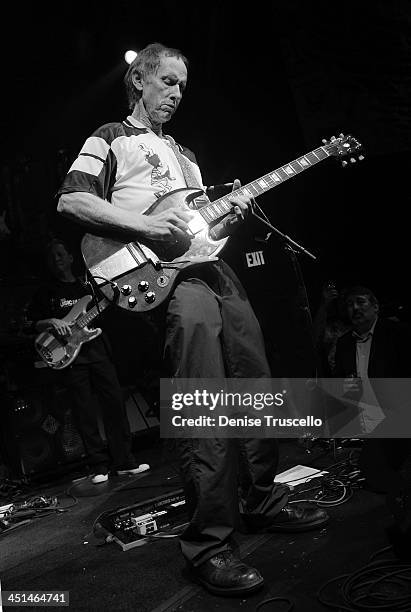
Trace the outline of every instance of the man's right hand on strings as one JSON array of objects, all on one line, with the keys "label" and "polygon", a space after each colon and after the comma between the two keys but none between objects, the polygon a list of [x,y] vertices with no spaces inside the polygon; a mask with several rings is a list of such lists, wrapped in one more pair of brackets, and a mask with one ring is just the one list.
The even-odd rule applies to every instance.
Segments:
[{"label": "man's right hand on strings", "polygon": [[141,219],[143,224],[142,231],[147,239],[162,242],[169,242],[174,243],[181,240],[191,240],[192,236],[189,231],[188,223],[195,214],[175,207],[163,211],[157,214],[147,216],[143,215]]}]

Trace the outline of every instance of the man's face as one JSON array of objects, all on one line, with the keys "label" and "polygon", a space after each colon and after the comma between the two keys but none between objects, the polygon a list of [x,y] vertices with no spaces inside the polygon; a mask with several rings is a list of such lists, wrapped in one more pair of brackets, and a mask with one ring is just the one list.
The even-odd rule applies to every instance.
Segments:
[{"label": "man's face", "polygon": [[73,261],[73,256],[66,251],[65,246],[61,244],[53,245],[48,255],[48,262],[51,270],[54,274],[58,276],[66,272],[70,272]]},{"label": "man's face", "polygon": [[175,112],[181,100],[187,81],[187,70],[183,61],[179,58],[162,56],[160,62],[158,69],[155,73],[148,74],[140,80],[136,80],[135,85],[142,93],[142,101],[147,112],[153,124],[165,123],[170,120],[172,116]]},{"label": "man's face", "polygon": [[347,298],[346,302],[347,314],[355,330],[362,332],[367,331],[371,328],[377,316],[379,308],[377,304],[373,303],[368,295],[352,295]]}]

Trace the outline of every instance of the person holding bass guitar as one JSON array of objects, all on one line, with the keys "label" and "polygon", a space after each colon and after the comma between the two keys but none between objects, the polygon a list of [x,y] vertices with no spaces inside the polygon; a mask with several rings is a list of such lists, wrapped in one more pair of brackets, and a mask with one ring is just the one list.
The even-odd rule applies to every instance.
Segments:
[{"label": "person holding bass guitar", "polygon": [[[110,345],[104,332],[94,336],[83,345],[73,361],[61,371],[61,382],[69,389],[74,417],[85,447],[91,472],[91,483],[97,484],[108,481],[110,462],[118,475],[135,475],[150,468],[147,464],[138,465],[131,451],[131,433],[123,398],[123,393],[114,364],[110,356]],[[69,247],[62,240],[54,239],[47,245],[47,264],[52,276],[50,280],[36,292],[29,305],[28,315],[32,323],[32,331],[47,333],[55,337],[59,343],[69,342],[74,333],[72,325],[67,316],[76,304],[90,293],[84,282],[75,276],[72,269],[73,257]],[[99,431],[93,393],[96,393],[101,409],[111,462]]]},{"label": "person holding bass guitar", "polygon": [[[176,246],[182,245],[181,254],[197,240],[196,229],[189,225],[195,214],[177,203],[177,195],[186,189],[200,207],[204,186],[194,154],[163,132],[163,125],[171,119],[180,104],[187,82],[187,60],[179,50],[154,43],[141,50],[127,71],[125,82],[131,114],[123,121],[102,126],[88,138],[70,169],[59,192],[58,212],[86,226],[92,235],[113,237],[130,243],[120,256],[107,254],[108,265],[123,267],[122,256],[136,262],[131,266],[136,269],[149,250],[136,245],[138,241],[162,252],[161,259]],[[278,443],[274,438],[241,440],[209,438],[176,440],[190,521],[180,539],[181,548],[189,568],[191,578],[216,594],[246,595],[262,586],[263,579],[259,572],[239,559],[233,535],[240,522],[237,461],[241,453],[248,487],[244,492],[242,517],[249,529],[267,529],[271,531],[298,531],[323,526],[329,517],[321,508],[288,505],[286,488],[273,484],[278,462]],[[201,244],[198,258],[177,276],[161,313],[165,314],[164,358],[169,377],[192,378],[271,378],[260,327],[240,282],[226,263],[205,251],[201,260]],[[215,242],[230,234],[246,216],[252,203],[251,194],[237,192],[241,184],[236,179],[233,194],[228,196],[227,214],[212,227],[211,236]],[[120,290],[127,306],[132,310],[138,303],[154,305],[159,288],[172,282],[165,271],[152,283],[143,279],[138,283],[140,296],[131,294],[131,279],[127,278]],[[171,198],[171,204],[144,215],[163,198]],[[96,278],[105,276],[96,265],[91,272]],[[105,247],[103,237],[94,249],[96,254]]]}]

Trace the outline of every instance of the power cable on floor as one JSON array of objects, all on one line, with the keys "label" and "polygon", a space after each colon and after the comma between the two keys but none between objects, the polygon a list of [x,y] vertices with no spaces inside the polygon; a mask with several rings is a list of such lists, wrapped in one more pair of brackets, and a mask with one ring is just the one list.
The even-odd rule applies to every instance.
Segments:
[{"label": "power cable on floor", "polygon": [[[256,612],[257,612],[267,605],[274,602],[285,602],[289,604],[288,608],[283,610],[279,608],[276,605],[275,609],[275,612],[291,612],[294,608],[294,602],[292,602],[289,598],[283,597],[272,597],[261,602],[256,606],[255,611]],[[272,612],[274,612],[274,608],[271,608]]]},{"label": "power cable on floor", "polygon": [[[391,547],[386,547],[373,555],[370,562],[361,568],[349,574],[341,575],[331,579],[321,586],[317,593],[317,598],[323,605],[336,610],[351,612],[365,611],[398,612],[411,612],[411,562],[397,559],[385,559],[375,560],[380,553],[388,551]],[[339,583],[337,593],[334,598],[326,598],[324,593],[333,583]]]}]

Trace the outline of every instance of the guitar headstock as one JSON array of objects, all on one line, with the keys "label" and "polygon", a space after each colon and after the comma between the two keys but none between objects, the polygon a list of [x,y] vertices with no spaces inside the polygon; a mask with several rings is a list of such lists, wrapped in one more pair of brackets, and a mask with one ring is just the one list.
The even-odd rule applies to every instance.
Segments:
[{"label": "guitar headstock", "polygon": [[322,141],[329,154],[340,159],[343,167],[345,167],[350,163],[355,163],[357,160],[361,162],[364,158],[362,145],[357,139],[350,135],[345,135],[341,133],[338,137],[332,136],[329,141],[323,139]]}]

